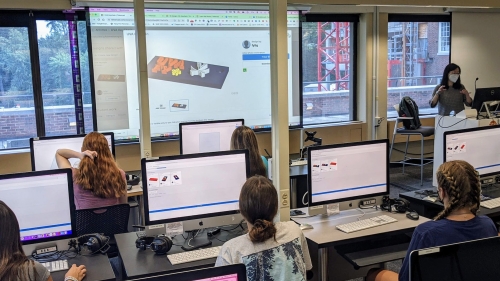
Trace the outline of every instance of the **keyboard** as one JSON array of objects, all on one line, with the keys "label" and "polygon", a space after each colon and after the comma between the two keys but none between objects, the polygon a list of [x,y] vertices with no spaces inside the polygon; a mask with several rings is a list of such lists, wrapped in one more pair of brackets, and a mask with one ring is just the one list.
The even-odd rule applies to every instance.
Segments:
[{"label": "keyboard", "polygon": [[346,233],[350,233],[366,229],[383,225],[395,222],[397,222],[397,219],[395,219],[389,216],[385,215],[375,217],[361,220],[336,226],[336,228]]},{"label": "keyboard", "polygon": [[172,265],[174,265],[191,262],[201,260],[213,258],[215,258],[218,256],[222,246],[215,246],[217,247],[213,247],[201,249],[190,251],[180,252],[182,253],[171,254],[167,255],[168,258]]},{"label": "keyboard", "polygon": [[500,197],[497,198],[488,200],[480,202],[480,206],[490,209],[492,209],[500,207]]},{"label": "keyboard", "polygon": [[296,166],[307,165],[307,160],[299,160],[297,161],[292,161],[290,165],[291,166]]},{"label": "keyboard", "polygon": [[40,263],[50,272],[54,272],[58,271],[67,270],[69,269],[67,260],[57,260],[52,262]]}]

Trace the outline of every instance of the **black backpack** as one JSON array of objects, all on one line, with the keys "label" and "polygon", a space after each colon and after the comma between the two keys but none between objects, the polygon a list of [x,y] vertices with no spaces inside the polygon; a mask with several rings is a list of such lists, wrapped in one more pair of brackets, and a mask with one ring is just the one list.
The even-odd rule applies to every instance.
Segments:
[{"label": "black backpack", "polygon": [[399,116],[402,117],[413,117],[413,119],[403,120],[403,124],[406,130],[413,130],[418,129],[421,125],[421,123],[419,117],[419,112],[418,107],[415,101],[411,98],[407,96],[406,96],[401,99],[401,101],[399,107]]}]

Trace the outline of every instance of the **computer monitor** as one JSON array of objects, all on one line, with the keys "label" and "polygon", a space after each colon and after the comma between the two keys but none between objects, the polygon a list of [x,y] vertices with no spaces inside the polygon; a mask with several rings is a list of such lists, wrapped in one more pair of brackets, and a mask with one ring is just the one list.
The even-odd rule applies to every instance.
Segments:
[{"label": "computer monitor", "polygon": [[238,202],[241,188],[250,174],[249,165],[248,150],[235,150],[197,154],[192,154],[162,157],[151,159],[142,159],[141,163],[143,184],[145,216],[146,225],[176,222],[184,222],[183,227],[184,231],[240,223],[242,218],[238,213],[239,207]]},{"label": "computer monitor", "polygon": [[483,112],[487,111],[485,107],[481,108],[483,104],[483,102],[496,101],[500,101],[500,87],[495,87],[493,88],[480,88],[476,89],[473,101],[472,108],[477,110],[478,114],[481,110]]},{"label": "computer monitor", "polygon": [[135,279],[131,280],[166,281],[173,281],[171,280],[180,281],[247,281],[246,268],[244,264],[234,264],[220,267],[214,267],[201,269],[172,274],[159,275],[143,278]]},{"label": "computer monitor", "polygon": [[74,202],[72,174],[71,169],[58,169],[45,171],[0,175],[0,199],[12,209],[16,216],[20,227],[20,233],[22,244],[30,244],[74,237],[75,229],[74,215],[75,209]]},{"label": "computer monitor", "polygon": [[[308,148],[308,193],[310,210],[318,208],[311,208],[311,206],[319,206],[331,203],[335,203],[389,194],[389,176],[388,139],[383,140],[379,140],[320,146],[312,146]],[[348,203],[352,206],[358,207],[358,202],[354,203]]]},{"label": "computer monitor", "polygon": [[186,154],[199,153],[230,150],[230,142],[233,131],[238,127],[244,125],[244,119],[234,119],[232,120],[224,120],[200,122],[180,123],[179,125],[180,147],[180,154]]},{"label": "computer monitor", "polygon": [[499,280],[500,270],[498,263],[500,256],[500,237],[495,237],[424,249],[416,250],[411,252],[409,261],[410,269],[409,274],[410,276],[409,281],[436,281],[449,280],[472,281],[494,281]]},{"label": "computer monitor", "polygon": [[490,126],[473,128],[444,132],[444,146],[443,151],[444,157],[443,162],[455,160],[463,160],[469,163],[480,173],[482,183],[486,183],[485,180],[492,180],[491,184],[496,180],[496,176],[500,175],[500,155],[498,152],[498,141],[500,138],[500,126]]},{"label": "computer monitor", "polygon": [[[86,135],[70,135],[66,136],[58,136],[44,137],[30,138],[30,147],[31,157],[32,171],[38,171],[54,169],[58,169],[55,157],[56,151],[63,148],[69,149],[77,151],[81,151],[83,140]],[[108,141],[108,145],[114,157],[115,156],[114,135],[111,131],[111,133],[102,133]],[[71,167],[78,167],[79,159],[70,159]]]}]

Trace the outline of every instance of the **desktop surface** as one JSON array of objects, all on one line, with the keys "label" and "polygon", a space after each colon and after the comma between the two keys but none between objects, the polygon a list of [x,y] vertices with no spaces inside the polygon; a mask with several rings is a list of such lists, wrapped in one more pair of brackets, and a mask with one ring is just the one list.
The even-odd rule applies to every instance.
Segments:
[{"label": "desktop surface", "polygon": [[[107,281],[116,280],[115,275],[112,268],[107,255],[97,254],[92,256],[80,255],[74,258],[68,259],[68,264],[70,268],[74,263],[78,266],[85,265],[87,270],[85,280],[102,281]],[[57,245],[58,250],[64,250],[68,249],[68,243],[70,239],[63,239],[58,241],[50,242],[46,242],[42,244],[46,245],[51,243]],[[63,280],[67,270],[51,272],[52,280]],[[26,255],[30,256],[33,251],[42,243],[38,244],[24,245],[23,249]]]},{"label": "desktop surface", "polygon": [[[135,242],[138,235],[134,232],[129,233],[117,234],[115,238],[123,264],[125,273],[128,278],[135,278],[151,276],[159,274],[172,273],[200,268],[213,267],[217,258],[206,259],[174,265],[171,264],[167,257],[168,254],[172,254],[186,252],[179,246],[173,246],[171,250],[165,255],[156,255],[151,249],[141,250],[135,247]],[[239,232],[234,233],[232,232],[222,231],[212,240],[212,246],[221,246],[228,240],[243,234]],[[179,245],[184,244],[184,240],[181,235],[177,235],[173,240],[174,244]],[[207,238],[206,231],[198,236],[205,241]],[[227,229],[232,229],[228,225]]]}]

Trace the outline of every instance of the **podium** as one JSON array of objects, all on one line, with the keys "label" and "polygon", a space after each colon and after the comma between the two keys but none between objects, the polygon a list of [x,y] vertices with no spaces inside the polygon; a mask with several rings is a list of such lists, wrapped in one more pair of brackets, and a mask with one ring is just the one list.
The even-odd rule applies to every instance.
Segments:
[{"label": "podium", "polygon": [[444,138],[443,133],[447,131],[459,130],[463,129],[472,128],[483,126],[489,126],[491,121],[495,119],[482,119],[478,120],[474,118],[462,118],[451,116],[443,116],[437,115],[435,118],[434,150],[433,175],[433,186],[437,187],[437,183],[436,172],[439,166],[443,163],[445,150],[444,145]]}]

